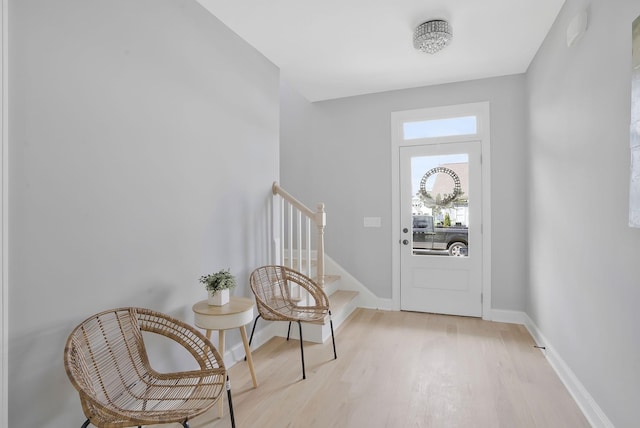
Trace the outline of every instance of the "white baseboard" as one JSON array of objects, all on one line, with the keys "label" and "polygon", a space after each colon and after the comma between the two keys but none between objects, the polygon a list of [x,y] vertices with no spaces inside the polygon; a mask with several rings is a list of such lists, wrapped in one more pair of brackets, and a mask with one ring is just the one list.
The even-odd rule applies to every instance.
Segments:
[{"label": "white baseboard", "polygon": [[574,399],[593,428],[615,428],[613,424],[609,419],[571,369],[555,350],[554,346],[548,341],[536,325],[525,312],[523,314],[525,318],[523,323],[530,333],[538,346],[544,346],[545,349],[541,349],[547,360]]},{"label": "white baseboard", "polygon": [[505,310],[495,309],[491,309],[489,316],[484,316],[483,319],[491,321],[506,323],[515,324],[519,324],[524,325],[527,318],[527,316],[524,312],[520,311]]},{"label": "white baseboard", "polygon": [[566,363],[555,350],[553,346],[545,337],[540,330],[526,313],[522,311],[514,311],[508,310],[492,309],[488,317],[483,319],[499,322],[524,325],[532,336],[537,345],[545,347],[541,351],[551,366],[576,402],[579,407],[593,428],[614,428],[614,426],[586,389]]},{"label": "white baseboard", "polygon": [[371,309],[387,310],[390,311],[397,310],[394,303],[393,299],[377,298],[377,302],[375,306],[367,307],[369,306],[362,306],[360,307]]}]

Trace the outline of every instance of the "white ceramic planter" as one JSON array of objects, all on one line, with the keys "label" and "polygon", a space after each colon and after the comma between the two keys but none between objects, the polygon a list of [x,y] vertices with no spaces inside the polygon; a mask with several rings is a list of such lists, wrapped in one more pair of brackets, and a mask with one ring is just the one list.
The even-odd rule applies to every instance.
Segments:
[{"label": "white ceramic planter", "polygon": [[223,306],[229,302],[229,289],[224,289],[216,292],[210,291],[208,293],[208,304],[214,306]]}]

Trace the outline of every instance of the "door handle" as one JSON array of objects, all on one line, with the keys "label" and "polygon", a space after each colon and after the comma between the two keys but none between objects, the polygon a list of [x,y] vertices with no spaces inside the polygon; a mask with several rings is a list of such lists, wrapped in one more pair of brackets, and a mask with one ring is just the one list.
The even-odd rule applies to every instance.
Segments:
[{"label": "door handle", "polygon": [[408,233],[408,228],[403,228],[403,233]]},{"label": "door handle", "polygon": [[408,245],[409,243],[409,241],[405,239],[405,240],[402,241],[403,246],[404,245]]}]

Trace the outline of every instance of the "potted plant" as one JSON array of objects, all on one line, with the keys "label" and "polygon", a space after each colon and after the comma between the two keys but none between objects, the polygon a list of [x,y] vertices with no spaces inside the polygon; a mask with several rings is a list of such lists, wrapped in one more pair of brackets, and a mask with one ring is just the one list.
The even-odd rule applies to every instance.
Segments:
[{"label": "potted plant", "polygon": [[229,301],[229,290],[236,286],[236,279],[228,270],[221,270],[216,273],[201,276],[199,281],[203,284],[208,292],[208,305],[221,306],[227,304]]}]

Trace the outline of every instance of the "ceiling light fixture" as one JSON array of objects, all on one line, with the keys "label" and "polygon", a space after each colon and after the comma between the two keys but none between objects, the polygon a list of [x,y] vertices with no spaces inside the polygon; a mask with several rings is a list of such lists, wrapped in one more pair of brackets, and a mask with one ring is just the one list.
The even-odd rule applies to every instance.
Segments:
[{"label": "ceiling light fixture", "polygon": [[414,48],[428,53],[433,54],[441,50],[449,44],[453,35],[451,27],[447,21],[441,20],[431,20],[421,24],[414,30],[413,41]]}]

